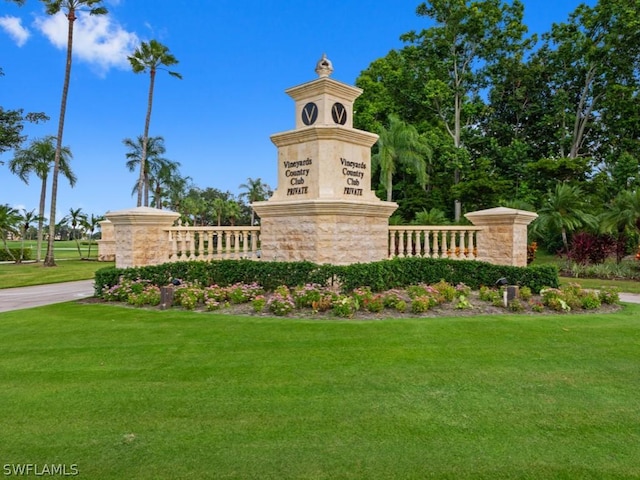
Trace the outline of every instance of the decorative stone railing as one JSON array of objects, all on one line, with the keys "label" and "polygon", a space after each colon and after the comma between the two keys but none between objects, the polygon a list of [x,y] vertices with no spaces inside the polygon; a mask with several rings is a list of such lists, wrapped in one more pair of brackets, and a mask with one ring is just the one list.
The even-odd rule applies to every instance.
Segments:
[{"label": "decorative stone railing", "polygon": [[252,227],[246,226],[240,227],[225,226],[221,227],[187,226],[178,225],[166,229],[168,241],[170,246],[168,261],[205,260],[234,259],[247,258],[260,259],[260,226]]},{"label": "decorative stone railing", "polygon": [[[259,227],[220,227],[172,226],[180,215],[176,213],[145,207],[106,213],[109,222],[102,223],[103,240],[99,244],[99,258],[103,260],[115,260],[116,268],[125,268],[159,264],[171,261],[229,259],[247,258],[273,260],[261,254],[262,245],[272,241],[277,232],[264,230]],[[367,261],[378,261],[384,258],[405,257],[418,257],[478,260],[500,265],[527,266],[527,226],[537,217],[536,213],[500,207],[469,213],[465,216],[474,226],[388,226],[384,225],[379,228],[379,235],[369,240],[382,243],[381,252],[375,251]],[[335,240],[322,248],[339,248],[342,241],[348,242],[351,230],[345,228]],[[359,257],[351,263],[364,262]],[[306,259],[302,251],[299,259]],[[366,251],[366,241],[362,247]]]},{"label": "decorative stone railing", "polygon": [[400,257],[416,257],[462,259],[477,259],[478,255],[477,233],[483,228],[471,226],[389,226],[389,258]]}]

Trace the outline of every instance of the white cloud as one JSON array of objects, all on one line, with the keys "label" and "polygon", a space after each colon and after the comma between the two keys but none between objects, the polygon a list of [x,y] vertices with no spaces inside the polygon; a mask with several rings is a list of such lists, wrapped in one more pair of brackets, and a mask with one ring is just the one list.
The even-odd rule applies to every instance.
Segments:
[{"label": "white cloud", "polygon": [[20,48],[24,45],[30,36],[30,32],[22,26],[20,18],[15,17],[6,15],[6,16],[0,17],[0,28],[4,30],[16,43]]},{"label": "white cloud", "polygon": [[[125,30],[107,15],[90,15],[85,12],[79,12],[74,26],[73,55],[79,59],[97,67],[99,72],[105,74],[111,67],[125,69],[129,68],[127,56],[131,54],[139,44],[139,40],[136,34]],[[68,22],[66,16],[61,12],[54,16],[42,17],[37,18],[35,22],[36,27],[46,36],[53,45],[60,49],[66,49],[68,30]]]}]

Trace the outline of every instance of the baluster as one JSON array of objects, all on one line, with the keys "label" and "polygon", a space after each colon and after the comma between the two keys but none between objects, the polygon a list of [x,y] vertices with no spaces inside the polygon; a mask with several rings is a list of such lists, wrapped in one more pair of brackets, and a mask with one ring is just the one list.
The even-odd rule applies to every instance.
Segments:
[{"label": "baluster", "polygon": [[168,233],[168,237],[170,244],[170,250],[169,261],[173,261],[177,260],[177,246],[175,236],[175,232],[169,229]]},{"label": "baluster", "polygon": [[245,259],[248,255],[247,256],[248,250],[248,244],[247,246],[248,241],[247,232],[245,231],[239,231],[238,234],[238,241],[242,240],[242,250],[241,248],[242,253],[241,257]]},{"label": "baluster", "polygon": [[438,244],[437,231],[428,229],[427,232],[429,239],[429,258],[437,258],[438,252]]},{"label": "baluster", "polygon": [[234,253],[233,258],[238,259],[240,256],[240,240],[238,232],[231,232],[232,238],[232,244],[234,248]]},{"label": "baluster", "polygon": [[398,256],[402,258],[406,257],[405,256],[405,243],[404,238],[406,231],[404,230],[399,230],[398,233],[399,233],[398,244]]},{"label": "baluster", "polygon": [[202,246],[202,237],[200,233],[201,232],[193,232],[193,246],[194,254],[199,260],[203,259],[199,256],[203,253],[201,252]]},{"label": "baluster", "polygon": [[395,230],[393,230],[389,229],[388,234],[388,258],[393,258],[395,257],[396,247],[396,234]]},{"label": "baluster", "polygon": [[221,243],[220,245],[222,253],[222,258],[225,259],[229,258],[230,248],[230,241],[228,232],[223,230],[222,232],[221,230]]},{"label": "baluster", "polygon": [[192,253],[191,250],[191,236],[189,231],[188,230],[184,232],[184,240],[182,256],[184,257],[183,260],[189,260]]},{"label": "baluster", "polygon": [[450,258],[451,256],[451,246],[450,231],[446,230],[442,232],[442,257],[446,258]]},{"label": "baluster", "polygon": [[202,253],[204,257],[203,260],[211,260],[211,240],[209,237],[209,230],[203,230],[202,233],[202,245],[203,251]]},{"label": "baluster", "polygon": [[469,247],[468,243],[469,239],[469,231],[465,230],[462,234],[462,241],[464,248],[463,252],[464,258],[465,259],[469,259]]},{"label": "baluster", "polygon": [[254,230],[253,229],[250,233],[251,239],[251,251],[254,256],[257,256],[258,244],[258,232]]}]

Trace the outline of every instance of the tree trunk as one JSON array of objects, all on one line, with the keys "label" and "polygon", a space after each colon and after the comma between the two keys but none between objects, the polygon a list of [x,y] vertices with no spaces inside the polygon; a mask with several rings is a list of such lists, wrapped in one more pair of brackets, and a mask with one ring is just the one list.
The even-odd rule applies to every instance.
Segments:
[{"label": "tree trunk", "polygon": [[45,266],[56,266],[54,255],[55,227],[58,179],[64,127],[64,123],[72,62],[73,36],[74,22],[76,18],[74,8],[70,7],[67,15],[68,21],[68,30],[67,51],[65,73],[61,103],[54,161],[54,165],[52,179],[52,187],[49,226],[49,234],[47,252],[44,263]]},{"label": "tree trunk", "polygon": [[43,230],[45,207],[47,178],[46,174],[42,180],[42,184],[40,197],[39,210],[39,214],[37,236],[37,254],[36,259],[38,263],[41,261],[41,254],[43,238]]},{"label": "tree trunk", "polygon": [[[143,193],[145,192],[146,180],[146,162],[149,130],[152,107],[155,78],[156,70],[154,66],[150,70],[150,82],[148,96],[148,103],[143,136],[143,141],[142,152],[140,162],[140,174],[138,186],[138,194],[137,207],[141,206],[143,201]],[[145,206],[148,206],[148,195],[145,195]]]}]

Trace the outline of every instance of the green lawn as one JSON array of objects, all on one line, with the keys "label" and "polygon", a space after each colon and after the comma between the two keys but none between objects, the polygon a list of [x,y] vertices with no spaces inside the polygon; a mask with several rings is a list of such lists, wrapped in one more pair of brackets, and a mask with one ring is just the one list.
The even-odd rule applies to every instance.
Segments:
[{"label": "green lawn", "polygon": [[640,342],[640,305],[628,305],[618,314],[512,316],[365,321],[240,317],[177,311],[148,311],[109,305],[72,303],[0,314],[0,430],[0,463],[77,464],[80,479],[180,479],[185,478],[284,479],[523,479],[628,479],[640,477]]},{"label": "green lawn", "polygon": [[[68,241],[54,241],[54,257],[56,260],[61,259],[75,259],[86,258],[97,259],[98,255],[98,246],[95,240],[91,242],[90,249],[88,241],[79,241],[80,253],[78,251],[78,244],[73,240]],[[37,240],[25,240],[24,244],[25,248],[32,248],[32,259],[36,258]],[[21,241],[7,241],[9,248],[15,248],[19,249],[23,246]],[[47,243],[43,242],[41,251],[43,260],[47,251]]]},{"label": "green lawn", "polygon": [[70,259],[64,260],[56,261],[57,267],[44,267],[42,263],[37,264],[35,263],[17,264],[11,263],[0,263],[0,289],[5,288],[37,285],[70,281],[90,279],[94,278],[96,270],[114,265],[114,262],[103,262]]}]

